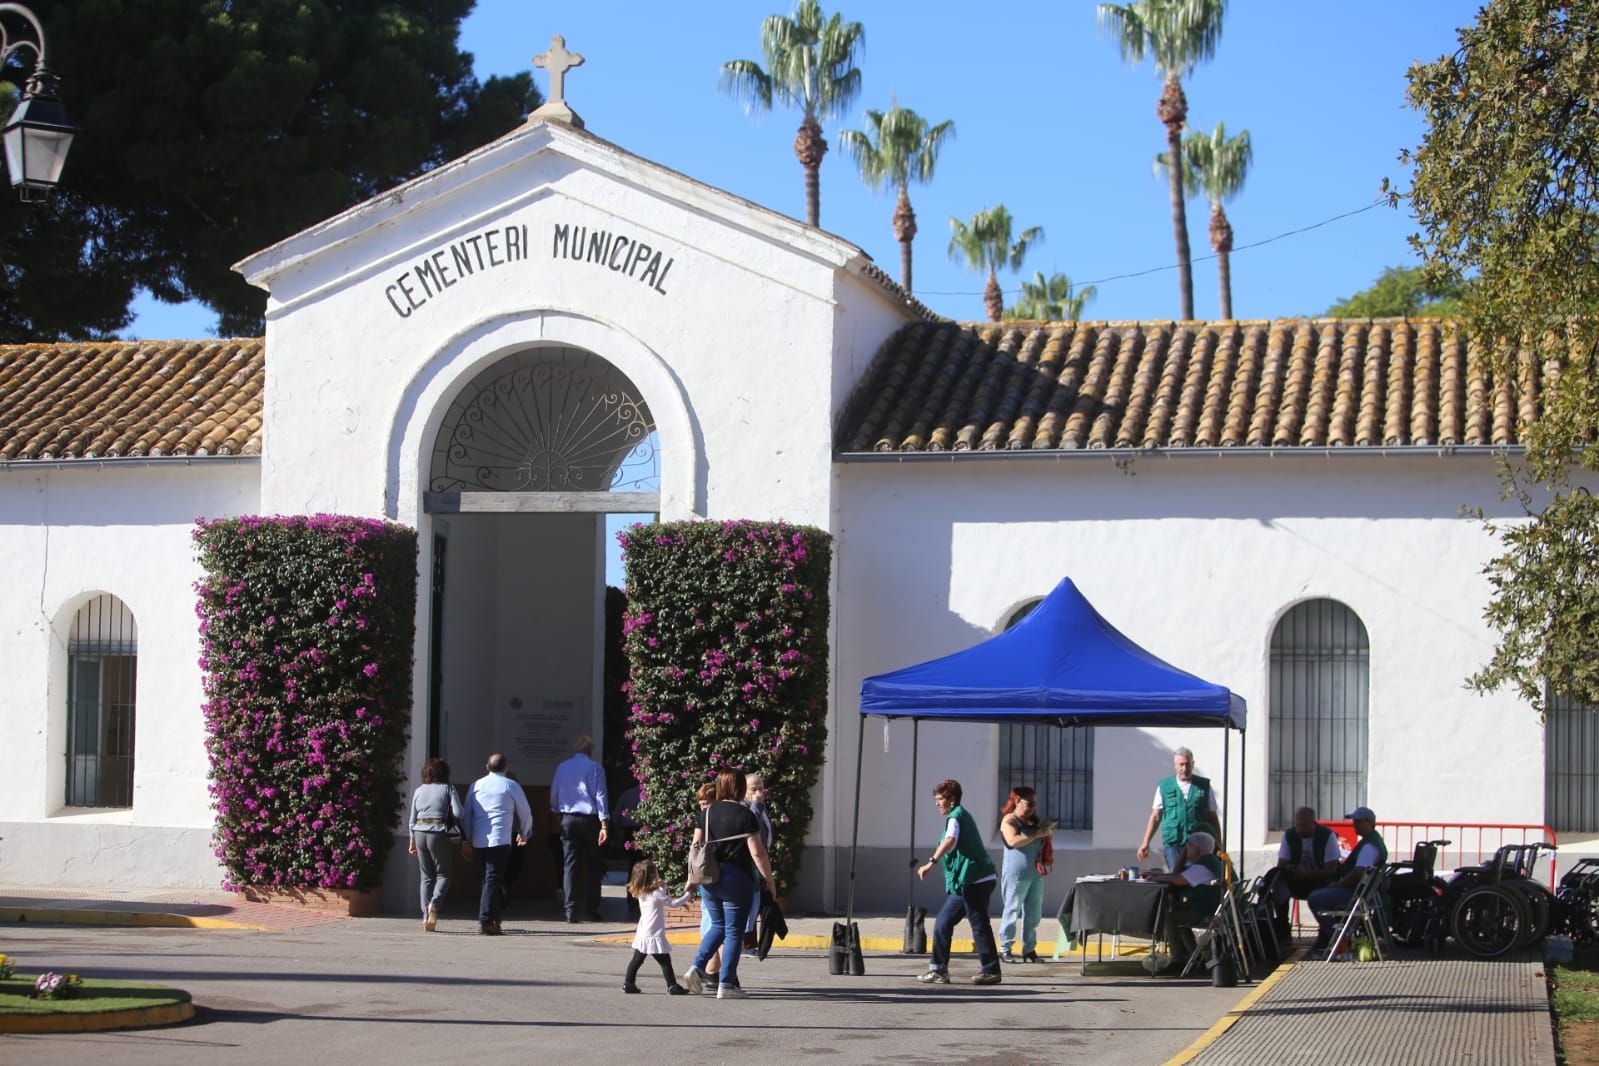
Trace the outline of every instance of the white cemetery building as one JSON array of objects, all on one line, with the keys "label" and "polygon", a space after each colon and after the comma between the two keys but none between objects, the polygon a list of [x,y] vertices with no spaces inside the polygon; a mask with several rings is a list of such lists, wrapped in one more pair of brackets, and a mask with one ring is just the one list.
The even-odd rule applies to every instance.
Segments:
[{"label": "white cemetery building", "polygon": [[[1513,519],[1495,475],[1535,408],[1516,409],[1450,328],[1433,320],[955,324],[931,316],[851,243],[661,167],[564,121],[538,115],[512,134],[242,261],[237,269],[269,294],[265,339],[0,346],[0,883],[215,886],[190,533],[196,517],[327,512],[392,519],[420,531],[410,782],[433,749],[469,780],[489,750],[506,750],[525,781],[542,785],[576,732],[600,732],[606,514],[790,520],[834,534],[830,743],[797,895],[803,906],[842,908],[852,824],[859,686],[864,677],[949,653],[998,633],[1067,575],[1110,622],[1155,654],[1248,700],[1247,752],[1215,731],[924,725],[919,736],[920,853],[935,832],[926,793],[943,777],[961,780],[974,815],[991,825],[1010,784],[1035,784],[1061,822],[1051,908],[1074,873],[1129,864],[1175,745],[1193,747],[1204,774],[1232,768],[1228,832],[1263,854],[1294,807],[1308,801],[1329,817],[1366,802],[1385,820],[1551,824],[1566,841],[1599,831],[1598,746],[1576,716],[1558,710],[1547,727],[1510,693],[1479,696],[1463,686],[1494,645],[1481,619],[1495,539],[1462,506]],[[866,730],[858,905],[902,904],[910,839],[910,724]],[[546,432],[599,406],[631,406],[625,439]],[[402,843],[391,857],[386,900],[408,907],[414,878]]]}]

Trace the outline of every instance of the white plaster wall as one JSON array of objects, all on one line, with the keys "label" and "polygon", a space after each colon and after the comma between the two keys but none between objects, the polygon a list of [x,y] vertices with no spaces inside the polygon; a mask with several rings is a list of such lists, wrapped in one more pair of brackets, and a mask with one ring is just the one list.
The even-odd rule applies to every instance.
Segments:
[{"label": "white plaster wall", "polygon": [[[198,637],[192,586],[200,575],[190,538],[195,516],[226,517],[258,510],[258,464],[165,461],[142,466],[86,464],[70,469],[0,469],[0,602],[0,665],[7,683],[0,687],[0,822],[0,879],[16,882],[100,884],[196,885],[217,883],[220,871],[208,850],[212,810],[207,792]],[[114,593],[130,607],[139,630],[133,807],[123,810],[64,809],[66,635],[77,607],[98,592]]]},{"label": "white plaster wall", "polygon": [[[1542,822],[1542,727],[1512,695],[1477,696],[1461,683],[1488,658],[1494,639],[1480,619],[1489,591],[1480,571],[1496,547],[1480,523],[1459,516],[1463,504],[1505,515],[1491,460],[1463,458],[1219,458],[1139,459],[1125,475],[1109,459],[841,465],[836,658],[839,695],[831,760],[853,771],[857,696],[862,678],[958,650],[995,633],[1012,610],[1069,575],[1098,610],[1127,636],[1173,664],[1233,689],[1249,702],[1248,770],[1241,774],[1235,733],[1232,832],[1236,834],[1239,780],[1247,784],[1247,844],[1265,847],[1269,642],[1276,619],[1299,600],[1327,596],[1353,607],[1368,629],[1371,651],[1369,802],[1383,820]],[[1096,732],[1093,832],[1060,834],[1059,847],[1130,852],[1140,840],[1155,780],[1170,772],[1170,749],[1182,743],[1194,749],[1202,772],[1223,776],[1220,731],[1103,729]],[[948,776],[962,781],[980,823],[997,821],[997,727],[923,724],[918,790]],[[904,848],[908,823],[910,725],[897,723],[885,756],[880,720],[871,720],[866,738],[861,837],[867,846]],[[849,845],[849,804],[834,809],[829,841]],[[923,838],[936,831],[928,810],[922,810]]]}]

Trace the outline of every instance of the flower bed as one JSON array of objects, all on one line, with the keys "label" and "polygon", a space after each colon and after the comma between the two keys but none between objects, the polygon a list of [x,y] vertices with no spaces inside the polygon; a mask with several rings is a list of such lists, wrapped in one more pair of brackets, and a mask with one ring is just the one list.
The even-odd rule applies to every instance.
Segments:
[{"label": "flower bed", "polygon": [[215,846],[231,887],[370,889],[378,884],[402,798],[402,763],[410,714],[416,580],[416,534],[410,529],[374,520],[318,515],[240,518],[199,522],[193,536],[205,577],[197,584],[211,790],[216,806]]},{"label": "flower bed", "polygon": [[688,844],[697,815],[694,790],[725,767],[760,773],[766,781],[774,831],[773,861],[780,888],[794,883],[812,809],[810,795],[825,755],[827,728],[829,535],[821,530],[778,522],[728,521],[637,525],[620,533],[627,576],[628,609],[622,624],[629,668],[630,737],[635,775],[642,784],[634,846],[656,861],[669,884],[682,885]]},{"label": "flower bed", "polygon": [[85,978],[71,987],[71,994],[58,998],[38,998],[35,989],[41,974],[18,972],[0,980],[0,1033],[77,1032],[171,1024],[191,1019],[195,1012],[188,993],[179,989],[135,981],[117,981]]}]

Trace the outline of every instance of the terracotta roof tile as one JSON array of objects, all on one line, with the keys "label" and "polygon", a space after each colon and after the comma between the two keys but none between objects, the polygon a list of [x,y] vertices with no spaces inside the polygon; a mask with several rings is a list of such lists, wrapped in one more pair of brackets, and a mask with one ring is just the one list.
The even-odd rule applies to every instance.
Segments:
[{"label": "terracotta roof tile", "polygon": [[883,345],[846,408],[837,444],[843,453],[876,451],[1059,450],[1118,448],[1506,446],[1520,443],[1520,430],[1538,415],[1540,393],[1553,368],[1524,363],[1517,382],[1490,379],[1484,353],[1449,321],[1392,319],[1230,322],[980,323],[919,322],[903,328]]},{"label": "terracotta roof tile", "polygon": [[261,447],[261,413],[264,390],[264,342],[259,339],[200,341],[155,341],[0,345],[0,461],[258,455]]}]

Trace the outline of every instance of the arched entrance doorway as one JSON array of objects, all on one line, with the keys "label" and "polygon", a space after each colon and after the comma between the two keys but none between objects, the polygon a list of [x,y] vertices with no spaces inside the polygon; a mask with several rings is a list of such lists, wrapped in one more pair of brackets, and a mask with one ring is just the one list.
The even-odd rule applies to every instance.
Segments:
[{"label": "arched entrance doorway", "polygon": [[[426,732],[414,741],[453,763],[457,782],[471,779],[489,752],[504,752],[539,815],[550,776],[581,732],[603,743],[606,696],[617,680],[607,677],[607,572],[620,585],[613,530],[626,522],[651,519],[659,508],[660,458],[653,417],[643,397],[626,375],[597,354],[577,347],[543,345],[517,350],[479,371],[450,404],[425,455],[423,507],[433,521]],[[630,783],[612,780],[614,792]]]}]

